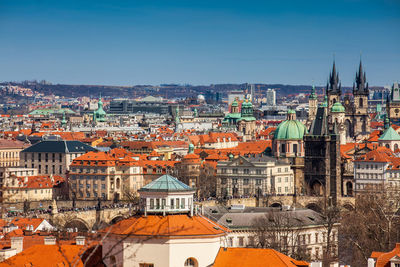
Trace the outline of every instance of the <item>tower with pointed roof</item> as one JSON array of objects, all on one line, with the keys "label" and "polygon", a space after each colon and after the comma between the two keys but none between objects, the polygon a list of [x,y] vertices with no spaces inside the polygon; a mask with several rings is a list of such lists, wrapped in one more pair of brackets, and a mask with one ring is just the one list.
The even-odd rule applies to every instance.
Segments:
[{"label": "tower with pointed roof", "polygon": [[326,88],[326,94],[328,98],[328,108],[330,109],[333,105],[336,102],[340,102],[341,100],[341,84],[339,78],[339,74],[336,70],[336,65],[334,60],[331,73],[330,73]]},{"label": "tower with pointed roof", "polygon": [[391,91],[386,102],[386,111],[388,115],[388,116],[393,123],[398,124],[400,125],[400,90],[399,83],[395,82],[391,87]]},{"label": "tower with pointed roof", "polygon": [[351,118],[353,122],[353,129],[354,135],[356,139],[360,139],[365,136],[370,132],[370,119],[368,113],[368,103],[369,89],[368,84],[366,80],[366,74],[363,70],[362,63],[360,59],[359,69],[356,74],[355,82],[353,85],[353,98],[354,96],[353,103],[354,107],[353,112],[348,118],[349,119]]},{"label": "tower with pointed roof", "polygon": [[250,100],[248,98],[242,103],[241,110],[241,118],[237,121],[239,122],[238,126],[238,130],[243,133],[243,140],[246,141],[254,139],[255,135],[256,127],[256,120],[254,116],[253,106]]},{"label": "tower with pointed roof", "polygon": [[308,116],[307,125],[310,125],[311,123],[315,118],[318,106],[318,101],[316,92],[315,87],[316,86],[312,85],[312,89],[311,93],[309,97],[309,109]]},{"label": "tower with pointed roof", "polygon": [[101,99],[101,95],[100,95],[98,103],[98,109],[94,111],[93,116],[93,121],[94,123],[99,122],[105,122],[106,120],[106,115],[107,115],[103,108],[103,103]]},{"label": "tower with pointed roof", "polygon": [[303,193],[308,195],[315,196],[325,197],[325,199],[331,198],[333,200],[333,204],[336,203],[337,197],[341,196],[341,185],[340,150],[340,137],[339,137],[337,125],[331,121],[330,112],[337,113],[343,113],[343,107],[336,104],[329,110],[328,107],[320,106],[317,111],[316,118],[313,122],[308,133],[304,137],[305,150],[304,167],[304,177],[306,186]]},{"label": "tower with pointed roof", "polygon": [[65,129],[67,122],[65,112],[66,111],[63,111],[63,115],[61,123],[62,127],[64,127]]}]

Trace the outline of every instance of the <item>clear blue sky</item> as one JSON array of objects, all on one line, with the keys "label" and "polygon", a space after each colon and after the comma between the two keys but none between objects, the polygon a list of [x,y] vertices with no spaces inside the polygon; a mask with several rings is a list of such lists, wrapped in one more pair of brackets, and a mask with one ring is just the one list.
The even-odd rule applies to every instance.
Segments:
[{"label": "clear blue sky", "polygon": [[317,85],[325,85],[328,77],[334,52],[341,80],[344,85],[352,85],[362,50],[362,58],[370,85],[384,85],[400,79],[400,0],[337,0],[333,1],[323,0],[291,1],[287,0],[263,1],[206,0],[158,1],[149,0],[135,1],[38,0],[34,1],[0,0],[0,81],[35,79],[43,79],[56,83],[81,84],[110,84],[119,85],[177,83],[206,84],[215,83],[264,83],[309,84],[314,80]]}]

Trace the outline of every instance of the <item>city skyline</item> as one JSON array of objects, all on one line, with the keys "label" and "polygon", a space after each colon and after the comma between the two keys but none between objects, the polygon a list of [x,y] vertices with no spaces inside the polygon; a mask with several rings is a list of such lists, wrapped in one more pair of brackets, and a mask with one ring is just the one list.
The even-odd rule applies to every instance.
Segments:
[{"label": "city skyline", "polygon": [[208,1],[197,2],[177,1],[168,4],[160,1],[150,3],[140,2],[129,3],[100,1],[83,4],[77,1],[39,2],[21,1],[17,3],[1,3],[0,33],[5,39],[0,44],[0,81],[47,80],[54,83],[124,85],[173,83],[202,85],[225,83],[308,84],[325,86],[335,56],[337,69],[343,86],[352,86],[362,51],[362,60],[370,86],[385,86],[399,80],[400,66],[400,54],[398,29],[400,25],[398,14],[400,4],[396,1],[336,1],[335,6],[315,1],[300,4],[290,0],[283,3],[263,3],[258,1],[233,3],[222,1],[215,3]]}]

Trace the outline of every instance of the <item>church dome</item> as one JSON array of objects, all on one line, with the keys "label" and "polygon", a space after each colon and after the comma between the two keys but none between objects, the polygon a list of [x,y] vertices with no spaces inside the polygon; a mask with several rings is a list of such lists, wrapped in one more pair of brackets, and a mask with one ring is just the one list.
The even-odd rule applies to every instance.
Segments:
[{"label": "church dome", "polygon": [[340,102],[336,102],[333,106],[332,105],[331,112],[342,113],[342,112],[344,113],[345,112],[345,108],[344,107]]},{"label": "church dome", "polygon": [[304,134],[308,132],[306,128],[300,121],[296,120],[292,120],[288,119],[280,123],[275,131],[274,135],[274,139],[277,140],[298,140],[303,139]]}]

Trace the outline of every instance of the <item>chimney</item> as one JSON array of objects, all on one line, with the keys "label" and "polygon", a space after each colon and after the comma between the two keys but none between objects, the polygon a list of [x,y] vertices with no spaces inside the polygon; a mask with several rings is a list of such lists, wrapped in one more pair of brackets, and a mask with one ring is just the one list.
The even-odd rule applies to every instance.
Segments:
[{"label": "chimney", "polygon": [[56,245],[56,237],[52,236],[45,236],[44,239],[44,244],[47,245]]},{"label": "chimney", "polygon": [[21,252],[22,252],[23,248],[23,238],[25,237],[21,237],[17,236],[15,237],[11,237],[11,248],[15,249],[17,254]]},{"label": "chimney", "polygon": [[84,246],[85,244],[85,236],[77,236],[76,239],[76,245],[80,245]]}]

